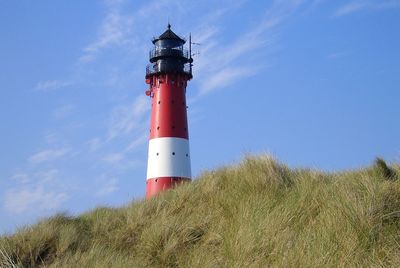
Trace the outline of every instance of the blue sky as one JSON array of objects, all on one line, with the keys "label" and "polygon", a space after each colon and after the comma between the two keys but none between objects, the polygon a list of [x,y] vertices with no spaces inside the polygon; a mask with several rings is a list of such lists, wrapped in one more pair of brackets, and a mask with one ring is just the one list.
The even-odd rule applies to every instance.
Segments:
[{"label": "blue sky", "polygon": [[269,153],[291,166],[317,168],[329,171],[356,168],[369,165],[377,155],[393,162],[400,162],[400,30],[400,0],[354,0],[332,1],[323,0],[217,1],[150,0],[144,1],[113,0],[101,1],[0,1],[0,83],[2,95],[0,99],[0,183],[0,233],[15,231],[17,227],[61,211],[75,215],[100,205],[118,206],[144,196],[145,186],[150,100],[145,95],[144,73],[152,37],[164,32],[169,19],[175,32],[185,37],[191,32],[195,43],[194,76],[188,88],[190,138],[193,174],[197,176],[204,170],[237,162],[247,153]]}]

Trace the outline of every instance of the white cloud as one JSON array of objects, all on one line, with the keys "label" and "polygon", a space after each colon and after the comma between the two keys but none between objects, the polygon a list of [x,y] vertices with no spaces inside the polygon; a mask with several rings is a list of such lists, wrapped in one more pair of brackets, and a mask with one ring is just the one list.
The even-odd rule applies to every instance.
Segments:
[{"label": "white cloud", "polygon": [[400,1],[398,0],[353,0],[338,9],[334,14],[334,16],[342,16],[351,14],[359,11],[366,10],[378,10],[394,8],[400,8]]},{"label": "white cloud", "polygon": [[256,69],[248,67],[243,67],[231,68],[227,67],[218,72],[212,76],[209,80],[205,81],[201,88],[200,95],[206,94],[217,89],[223,88],[235,83],[239,79],[253,75],[256,73]]},{"label": "white cloud", "polygon": [[97,39],[90,44],[84,48],[84,55],[81,56],[79,60],[81,62],[89,62],[95,60],[98,54],[100,54],[103,49],[114,46],[119,46],[128,44],[133,46],[133,40],[129,38],[131,29],[133,26],[133,16],[127,15],[122,14],[119,8],[123,1],[111,1],[113,2],[105,18],[100,27]]},{"label": "white cloud", "polygon": [[11,178],[12,180],[17,182],[23,184],[29,183],[30,181],[29,175],[25,173],[18,173],[14,174]]},{"label": "white cloud", "polygon": [[368,7],[369,3],[366,1],[354,1],[345,5],[340,8],[335,12],[335,16],[341,16],[356,12],[357,11],[359,11],[367,7]]},{"label": "white cloud", "polygon": [[90,151],[94,152],[95,151],[96,151],[102,147],[103,143],[101,138],[97,137],[91,139],[86,143],[89,145]]},{"label": "white cloud", "polygon": [[135,139],[127,146],[126,151],[127,152],[133,151],[135,149],[139,146],[143,144],[147,141],[148,137],[148,133],[146,131],[144,134]]},{"label": "white cloud", "polygon": [[148,97],[141,95],[134,100],[132,104],[115,107],[112,112],[109,127],[109,140],[122,135],[131,134],[133,130],[138,130],[142,131],[146,122],[145,117],[150,108]]},{"label": "white cloud", "polygon": [[110,153],[103,157],[103,161],[104,161],[110,164],[117,164],[124,160],[125,156],[123,153]]},{"label": "white cloud", "polygon": [[75,109],[75,106],[70,104],[68,105],[66,105],[59,107],[55,110],[54,110],[52,114],[53,118],[59,120],[67,117],[72,114]]},{"label": "white cloud", "polygon": [[45,211],[57,209],[63,202],[67,200],[68,196],[66,193],[58,192],[46,191],[43,187],[39,187],[34,189],[24,189],[20,190],[14,189],[7,192],[5,198],[4,208],[9,211],[15,213],[22,213],[28,211],[32,209],[40,211]]},{"label": "white cloud", "polygon": [[158,0],[156,1],[152,1],[147,3],[145,6],[141,7],[137,13],[140,16],[146,18],[155,14],[156,14],[162,9],[164,9],[168,7],[168,2],[172,2],[171,1],[165,0]]},{"label": "white cloud", "polygon": [[108,164],[109,164],[108,170],[113,172],[120,173],[121,171],[130,170],[138,167],[139,166],[143,165],[144,161],[140,160],[135,160],[130,157],[129,158],[125,152],[116,152],[114,153],[109,153],[100,158],[102,159],[101,160]]},{"label": "white cloud", "polygon": [[59,173],[60,172],[56,169],[50,169],[50,170],[38,172],[35,175],[35,177],[39,179],[40,184],[42,185],[46,183],[54,181]]},{"label": "white cloud", "polygon": [[65,148],[61,148],[63,149],[49,149],[41,151],[31,156],[29,159],[30,162],[36,164],[43,162],[54,160],[61,157],[65,155],[69,152],[69,149]]},{"label": "white cloud", "polygon": [[14,187],[6,191],[3,205],[6,210],[13,213],[22,213],[32,211],[39,213],[56,209],[64,202],[68,199],[67,193],[56,189],[59,188],[57,178],[59,171],[55,169],[45,171],[37,172],[31,175],[25,174],[17,174],[12,177],[13,181],[17,180]]},{"label": "white cloud", "polygon": [[47,144],[54,144],[58,142],[59,141],[59,137],[57,133],[51,132],[49,132],[44,135],[44,140],[45,140]]},{"label": "white cloud", "polygon": [[45,80],[47,81],[42,81],[37,84],[34,88],[34,90],[39,91],[50,91],[55,90],[72,85],[73,83],[69,81],[53,80]]},{"label": "white cloud", "polygon": [[113,193],[119,189],[118,184],[118,180],[115,178],[108,178],[105,183],[96,193],[96,195],[101,197],[109,195]]},{"label": "white cloud", "polygon": [[[223,88],[242,78],[258,73],[261,68],[243,60],[246,57],[257,55],[260,51],[264,51],[267,46],[272,44],[273,38],[273,34],[271,31],[288,19],[299,7],[308,1],[285,1],[275,0],[270,8],[266,10],[264,17],[257,24],[252,30],[242,34],[239,33],[237,39],[230,45],[220,42],[210,41],[216,38],[217,30],[212,27],[200,35],[202,39],[210,45],[202,49],[200,57],[195,61],[195,73],[205,82],[200,85],[199,96],[204,95],[218,89]],[[239,67],[231,67],[233,66],[241,66]],[[259,49],[264,47],[264,50]]]},{"label": "white cloud", "polygon": [[126,2],[126,0],[104,0],[104,3],[108,5],[109,6],[113,7],[114,6],[118,6]]}]

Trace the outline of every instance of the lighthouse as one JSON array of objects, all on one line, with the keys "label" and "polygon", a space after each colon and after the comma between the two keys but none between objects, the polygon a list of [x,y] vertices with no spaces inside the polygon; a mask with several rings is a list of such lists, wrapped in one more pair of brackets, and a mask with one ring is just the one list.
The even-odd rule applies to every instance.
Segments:
[{"label": "lighthouse", "polygon": [[146,93],[151,99],[151,119],[149,133],[148,162],[147,168],[146,191],[146,198],[150,198],[162,191],[169,189],[182,182],[191,180],[191,170],[189,146],[189,139],[187,117],[186,90],[187,83],[192,77],[191,41],[189,38],[189,51],[184,48],[186,41],[173,32],[169,23],[167,29],[163,34],[151,40],[154,46],[149,53],[149,63],[146,69],[146,83],[150,86]]}]

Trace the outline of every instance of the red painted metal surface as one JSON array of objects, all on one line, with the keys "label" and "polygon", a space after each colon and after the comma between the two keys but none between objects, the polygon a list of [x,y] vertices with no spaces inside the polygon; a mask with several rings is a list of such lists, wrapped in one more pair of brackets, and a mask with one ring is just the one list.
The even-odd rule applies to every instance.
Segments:
[{"label": "red painted metal surface", "polygon": [[152,109],[151,116],[150,139],[164,137],[176,137],[188,139],[188,132],[185,91],[186,87],[186,77],[182,75],[166,74],[168,75],[161,75],[155,79],[152,88]]},{"label": "red painted metal surface", "polygon": [[[188,139],[187,109],[186,102],[186,90],[187,80],[191,79],[188,75],[182,74],[158,74],[160,75],[154,75],[145,81],[150,85],[150,89],[145,93],[152,98],[152,105],[150,131],[150,140],[152,139],[166,137],[172,137]],[[163,191],[173,187],[183,181],[190,181],[190,178],[172,177],[163,177],[161,178],[147,178],[146,189],[146,198],[149,198]]]},{"label": "red painted metal surface", "polygon": [[172,188],[181,183],[186,182],[190,182],[190,179],[186,178],[172,177],[160,177],[162,178],[148,179],[146,182],[146,198],[148,199],[162,191]]}]

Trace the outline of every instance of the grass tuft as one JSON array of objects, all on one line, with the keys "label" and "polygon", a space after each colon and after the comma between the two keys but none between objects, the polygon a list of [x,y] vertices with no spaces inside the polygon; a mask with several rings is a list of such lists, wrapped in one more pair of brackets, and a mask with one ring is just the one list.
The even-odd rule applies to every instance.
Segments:
[{"label": "grass tuft", "polygon": [[396,172],[390,167],[388,166],[384,160],[380,158],[376,158],[375,162],[374,167],[376,171],[380,175],[385,179],[388,180],[396,180],[397,178]]}]

